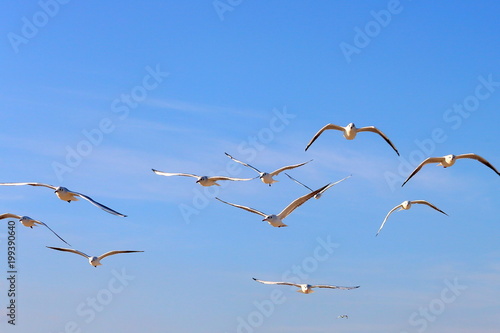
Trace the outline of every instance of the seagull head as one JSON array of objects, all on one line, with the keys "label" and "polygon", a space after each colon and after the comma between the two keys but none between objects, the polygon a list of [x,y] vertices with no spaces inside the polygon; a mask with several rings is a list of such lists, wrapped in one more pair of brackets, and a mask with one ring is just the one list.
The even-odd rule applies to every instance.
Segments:
[{"label": "seagull head", "polygon": [[89,262],[92,266],[96,267],[103,264],[100,263],[100,262],[99,258],[94,256],[89,258]]},{"label": "seagull head", "polygon": [[356,127],[354,123],[349,123],[346,127],[346,128],[351,129],[355,128]]},{"label": "seagull head", "polygon": [[311,287],[311,285],[307,284],[302,284],[301,287],[302,288],[296,291],[299,292],[306,294],[309,294],[314,292],[314,291]]},{"label": "seagull head", "polygon": [[27,216],[22,216],[19,221],[24,225],[22,226],[31,227],[36,224],[35,223],[34,220]]},{"label": "seagull head", "polygon": [[411,206],[411,202],[407,200],[408,201],[404,201],[401,205],[401,206],[400,210],[404,210],[402,209],[406,210],[410,208]]},{"label": "seagull head", "polygon": [[262,221],[270,222],[276,220],[277,220],[277,216],[273,214],[271,215],[267,215]]},{"label": "seagull head", "polygon": [[205,181],[209,178],[207,176],[203,176],[199,178],[196,182],[197,183],[199,183],[203,181]]},{"label": "seagull head", "polygon": [[57,193],[66,193],[70,191],[66,188],[64,187],[57,187],[54,192]]}]

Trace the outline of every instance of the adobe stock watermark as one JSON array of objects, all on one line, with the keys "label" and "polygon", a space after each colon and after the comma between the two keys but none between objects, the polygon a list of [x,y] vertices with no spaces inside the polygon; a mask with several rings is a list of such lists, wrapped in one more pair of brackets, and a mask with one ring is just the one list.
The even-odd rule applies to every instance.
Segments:
[{"label": "adobe stock watermark", "polygon": [[214,9],[218,16],[220,20],[220,21],[224,21],[224,16],[226,12],[231,12],[243,2],[243,0],[214,0],[212,3]]},{"label": "adobe stock watermark", "polygon": [[63,329],[58,332],[62,333],[81,333],[89,330],[84,330],[83,327],[90,324],[95,320],[99,313],[102,313],[112,302],[120,294],[128,287],[131,281],[135,280],[135,277],[126,273],[124,267],[120,271],[112,270],[112,275],[105,287],[98,290],[95,294],[87,298],[76,306],[75,313],[79,319],[75,320],[71,320],[65,323]]},{"label": "adobe stock watermark", "polygon": [[[384,174],[386,182],[392,191],[399,188],[409,174],[427,157],[434,153],[438,145],[444,143],[448,138],[447,131],[448,129],[440,127],[435,127],[426,138],[413,140],[417,148],[411,151],[406,158],[402,156],[398,157],[400,162],[397,170],[397,174],[387,171]],[[469,118],[473,113],[479,110],[482,101],[488,100],[500,86],[500,81],[494,81],[492,73],[485,77],[481,75],[477,77],[478,83],[474,89],[474,92],[467,96],[460,103],[455,103],[443,113],[442,117],[445,123],[453,130],[459,129],[462,125],[465,119]]]},{"label": "adobe stock watermark", "polygon": [[[282,110],[273,109],[271,117],[266,126],[262,128],[253,136],[249,136],[238,145],[237,150],[238,157],[249,163],[253,162],[261,151],[265,150],[267,145],[275,139],[276,135],[284,131],[292,119],[296,118],[296,115],[288,112],[285,105]],[[201,211],[208,207],[211,201],[220,193],[220,189],[228,186],[230,182],[220,182],[220,186],[214,186],[204,187],[197,185],[193,190],[193,195],[191,204],[179,204],[178,207],[185,223],[191,223],[193,216],[199,215]],[[207,174],[208,176],[215,175],[232,177],[236,177],[242,172],[243,166],[229,159],[227,160],[224,170],[215,173]]]},{"label": "adobe stock watermark", "polygon": [[71,1],[69,0],[41,0],[37,2],[40,9],[37,11],[29,18],[25,16],[21,17],[22,25],[20,30],[20,34],[13,32],[7,33],[7,38],[14,52],[18,54],[20,45],[24,44],[25,45],[29,43],[29,41],[36,37],[41,29],[47,25],[50,21],[53,18],[58,14],[61,8],[61,5],[65,5]]},{"label": "adobe stock watermark", "polygon": [[354,54],[358,55],[365,48],[371,43],[371,41],[381,33],[382,29],[387,27],[391,23],[394,16],[400,14],[404,9],[399,0],[389,0],[385,9],[377,11],[373,10],[369,12],[373,19],[364,24],[363,29],[355,25],[354,30],[355,34],[353,38],[352,44],[345,42],[341,42],[339,46],[345,59],[348,64],[351,63]]},{"label": "adobe stock watermark", "polygon": [[[104,117],[93,128],[87,129],[83,129],[81,132],[82,139],[74,146],[67,145],[65,148],[66,152],[64,162],[53,161],[51,166],[59,181],[62,183],[64,174],[70,173],[81,164],[85,157],[89,156],[93,152],[94,148],[102,144],[105,137],[116,130],[117,121],[109,117]],[[157,88],[170,73],[161,71],[159,63],[153,68],[147,65],[145,68],[146,73],[139,84],[130,89],[129,93],[122,93],[119,97],[114,99],[110,106],[111,112],[118,116],[118,121],[124,121],[129,115],[131,111],[139,106],[147,97],[149,92]]]},{"label": "adobe stock watermark", "polygon": [[455,278],[452,282],[448,280],[444,280],[445,287],[441,291],[438,297],[432,299],[429,303],[424,306],[419,307],[418,311],[411,313],[408,319],[408,323],[413,329],[408,331],[408,330],[402,331],[399,333],[406,333],[415,332],[422,333],[426,331],[430,324],[435,322],[439,316],[443,314],[448,306],[456,301],[459,296],[463,294],[461,293],[468,288],[466,285],[462,285],[458,282],[458,278]]},{"label": "adobe stock watermark", "polygon": [[[306,257],[298,264],[293,265],[282,273],[281,277],[281,281],[296,283],[307,283],[306,279],[318,269],[320,263],[327,261],[333,254],[335,249],[340,248],[339,244],[332,242],[330,234],[324,238],[319,237],[316,239],[317,244],[313,251],[312,255]],[[252,333],[264,324],[266,320],[272,316],[278,305],[284,304],[287,300],[283,288],[273,288],[270,292],[268,297],[262,300],[253,302],[254,310],[244,316],[239,316],[236,318],[237,324],[235,332],[239,333]],[[303,296],[308,298],[308,295]]]}]

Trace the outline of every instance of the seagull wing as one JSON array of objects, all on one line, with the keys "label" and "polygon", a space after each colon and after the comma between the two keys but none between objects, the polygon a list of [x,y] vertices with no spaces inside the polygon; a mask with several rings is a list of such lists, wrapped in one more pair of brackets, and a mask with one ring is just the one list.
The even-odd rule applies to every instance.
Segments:
[{"label": "seagull wing", "polygon": [[222,176],[215,176],[213,177],[209,177],[209,179],[216,181],[222,180],[237,181],[247,181],[255,179],[256,178],[238,178]]},{"label": "seagull wing", "polygon": [[474,159],[482,163],[491,169],[499,175],[500,175],[499,171],[491,164],[484,158],[476,154],[472,153],[468,153],[468,154],[457,155],[456,158],[457,159],[465,158]]},{"label": "seagull wing", "polygon": [[21,218],[21,216],[9,213],[5,213],[0,215],[0,219],[10,218],[14,218],[19,219]]},{"label": "seagull wing", "polygon": [[337,184],[351,177],[353,175],[350,175],[336,182],[330,184],[319,193],[323,193],[331,187],[332,187]]},{"label": "seagull wing", "polygon": [[60,251],[69,252],[77,254],[82,256],[88,259],[90,256],[80,251],[72,249],[65,248],[51,247],[47,246],[47,248],[48,248]]},{"label": "seagull wing", "polygon": [[424,200],[413,200],[415,201],[410,201],[411,204],[423,204],[427,205],[436,210],[448,216],[445,212],[439,209],[435,206],[428,202]]},{"label": "seagull wing", "polygon": [[303,163],[287,166],[285,166],[270,173],[271,176],[276,176],[280,173],[286,170],[287,170],[299,167],[312,161],[311,159],[310,161],[308,161]]},{"label": "seagull wing", "polygon": [[341,286],[325,285],[312,285],[309,287],[314,288],[327,288],[334,289],[349,290],[359,288],[360,286],[345,287]]},{"label": "seagull wing", "polygon": [[254,278],[252,279],[254,280],[261,283],[265,284],[278,285],[286,285],[298,287],[300,288],[300,286],[301,285],[287,282],[279,282],[265,281]]},{"label": "seagull wing", "polygon": [[442,162],[444,159],[444,157],[430,157],[426,159],[418,165],[415,169],[408,177],[401,186],[403,187],[409,180],[411,178],[425,165],[431,163],[435,163]]},{"label": "seagull wing", "polygon": [[289,174],[285,173],[285,175],[287,175],[290,179],[299,184],[305,187],[311,191],[313,191],[312,189],[299,181],[290,176]]},{"label": "seagull wing", "polygon": [[248,167],[252,169],[258,173],[261,174],[261,171],[254,167],[248,164],[238,160],[233,157],[229,154],[225,152],[226,157],[227,156],[234,161]]},{"label": "seagull wing", "polygon": [[45,226],[46,227],[55,235],[61,240],[68,245],[70,246],[72,245],[67,242],[62,238],[55,232],[46,224],[43,222],[34,220],[36,221],[34,222],[37,222]]},{"label": "seagull wing", "polygon": [[248,211],[262,216],[264,217],[268,216],[266,214],[262,212],[252,208],[240,205],[230,203],[222,200],[217,197],[214,199],[216,199],[226,204],[239,208],[243,209]]},{"label": "seagull wing", "polygon": [[124,217],[126,217],[126,215],[124,215],[102,204],[83,194],[76,192],[72,192],[71,190],[71,193],[84,199],[88,201],[94,205],[104,210],[109,213],[119,216]]},{"label": "seagull wing", "polygon": [[379,134],[393,149],[397,154],[398,156],[400,155],[398,151],[394,145],[384,133],[375,127],[373,126],[366,126],[368,127],[363,127],[358,129],[358,132],[371,132]]},{"label": "seagull wing", "polygon": [[166,176],[184,176],[196,178],[199,178],[199,176],[193,174],[183,173],[169,173],[160,171],[153,169],[152,170],[153,172],[159,175]]},{"label": "seagull wing", "polygon": [[19,183],[0,183],[0,185],[9,186],[16,186],[25,185],[36,186],[40,186],[50,188],[54,190],[56,190],[57,187],[48,184],[29,182],[23,182]]},{"label": "seagull wing", "polygon": [[99,261],[100,260],[108,256],[109,256],[122,253],[130,253],[141,252],[145,252],[143,251],[111,251],[107,252],[98,257]]},{"label": "seagull wing", "polygon": [[386,216],[381,225],[378,231],[377,232],[376,236],[378,235],[384,226],[389,216],[397,209],[403,206],[400,204],[398,205],[389,211],[389,212]]},{"label": "seagull wing", "polygon": [[343,131],[345,130],[344,127],[332,124],[328,124],[326,125],[318,131],[310,141],[306,147],[305,150],[306,152],[310,146],[325,130],[329,130],[331,129]]},{"label": "seagull wing", "polygon": [[321,188],[296,199],[285,208],[278,214],[279,219],[283,219],[285,218],[298,207],[322,191],[328,186],[331,184],[327,184]]}]

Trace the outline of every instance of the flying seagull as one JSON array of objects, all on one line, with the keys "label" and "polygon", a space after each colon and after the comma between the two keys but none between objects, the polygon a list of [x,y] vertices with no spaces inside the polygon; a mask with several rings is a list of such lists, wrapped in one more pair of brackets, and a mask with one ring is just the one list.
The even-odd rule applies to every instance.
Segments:
[{"label": "flying seagull", "polygon": [[331,129],[336,130],[343,131],[344,137],[348,140],[353,140],[359,132],[371,132],[379,134],[394,150],[399,156],[399,152],[394,145],[382,131],[373,126],[369,126],[360,128],[357,128],[354,123],[350,123],[345,127],[332,124],[327,124],[317,132],[308,144],[305,149],[306,152],[312,144],[325,130],[329,130]]},{"label": "flying seagull", "polygon": [[[351,177],[353,175],[350,175],[336,182],[332,183],[329,185],[322,191],[314,196],[315,199],[319,199],[325,191],[329,189],[331,187],[345,180],[346,179]],[[288,177],[297,183],[305,187],[311,191],[311,192],[313,191],[311,188],[297,180],[290,176],[289,174],[285,173]]]},{"label": "flying seagull", "polygon": [[339,319],[344,319],[342,318],[348,319],[348,315],[343,314],[345,315],[340,315],[336,318]]},{"label": "flying seagull", "polygon": [[387,220],[389,216],[390,215],[399,208],[399,210],[397,211],[403,210],[407,210],[411,208],[412,204],[423,204],[427,205],[436,210],[448,216],[445,212],[439,209],[435,206],[428,202],[424,200],[416,200],[412,201],[405,201],[403,202],[399,205],[390,210],[383,221],[376,235],[376,236],[379,234]]},{"label": "flying seagull", "polygon": [[33,228],[33,226],[35,226],[42,225],[46,227],[55,235],[61,240],[68,245],[72,246],[62,238],[49,227],[44,223],[40,221],[29,218],[31,217],[18,215],[14,214],[6,213],[0,215],[0,219],[13,218],[18,219],[19,221],[23,226]]},{"label": "flying seagull", "polygon": [[299,167],[312,161],[312,160],[302,163],[293,165],[285,166],[274,171],[270,173],[264,172],[262,172],[256,168],[248,164],[238,160],[233,157],[227,153],[224,154],[234,161],[252,169],[258,173],[260,178],[262,182],[269,185],[270,186],[274,183],[279,181],[274,180],[273,177],[286,170],[287,170]]},{"label": "flying seagull", "polygon": [[487,160],[480,156],[476,154],[472,153],[466,153],[468,154],[456,155],[451,154],[441,157],[430,157],[426,159],[418,165],[415,169],[404,182],[401,186],[404,186],[409,180],[411,178],[425,165],[431,163],[438,163],[437,165],[445,168],[450,167],[455,164],[456,160],[466,158],[470,159],[474,159],[482,163],[494,171],[498,175],[500,175],[499,171],[491,164]]},{"label": "flying seagull", "polygon": [[221,185],[216,182],[219,181],[223,180],[238,181],[246,181],[254,179],[255,178],[237,178],[221,176],[215,176],[211,177],[205,176],[200,176],[192,174],[184,173],[169,173],[160,171],[153,169],[151,170],[158,175],[167,176],[183,176],[197,178],[196,184],[197,183],[198,183],[203,186],[212,186],[214,185],[219,186]]},{"label": "flying seagull", "polygon": [[73,201],[78,201],[78,197],[82,198],[88,201],[94,205],[104,210],[109,213],[122,217],[126,217],[126,216],[104,205],[99,203],[88,196],[77,192],[71,191],[64,187],[58,187],[51,185],[41,183],[27,182],[23,182],[21,183],[0,183],[0,185],[9,186],[17,186],[22,185],[39,186],[46,187],[54,190],[58,198],[64,201],[70,202]]},{"label": "flying seagull", "polygon": [[296,199],[292,202],[277,215],[274,214],[268,215],[262,212],[252,208],[240,205],[230,203],[222,200],[217,197],[215,198],[218,200],[229,205],[246,210],[253,213],[263,216],[265,218],[261,221],[266,221],[274,227],[286,227],[287,225],[283,223],[283,220],[298,207],[322,191],[331,184],[327,184],[321,188]]},{"label": "flying seagull", "polygon": [[300,292],[305,294],[309,294],[314,292],[315,291],[311,289],[313,288],[325,288],[336,289],[347,290],[359,288],[361,286],[345,287],[329,285],[316,285],[302,284],[298,284],[287,282],[279,282],[265,281],[254,278],[252,279],[263,284],[280,285],[285,285],[294,286],[299,288],[301,288],[295,291]]},{"label": "flying seagull", "polygon": [[95,267],[102,265],[99,261],[108,256],[109,256],[122,253],[126,253],[145,252],[143,251],[110,251],[106,253],[105,253],[98,257],[94,256],[90,256],[82,252],[77,250],[64,248],[52,247],[47,246],[47,248],[53,249],[55,250],[69,252],[77,254],[87,258],[90,264],[91,265]]}]

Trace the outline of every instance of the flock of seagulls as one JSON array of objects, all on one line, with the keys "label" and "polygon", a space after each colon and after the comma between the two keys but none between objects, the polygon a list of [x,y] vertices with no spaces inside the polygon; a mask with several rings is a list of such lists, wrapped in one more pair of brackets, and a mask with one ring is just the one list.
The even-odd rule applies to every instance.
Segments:
[{"label": "flock of seagulls", "polygon": [[[326,190],[352,176],[350,175],[338,181],[327,184],[316,190],[314,190],[291,176],[285,172],[285,175],[293,181],[309,190],[309,193],[298,198],[293,201],[278,214],[267,214],[251,207],[228,202],[216,197],[215,199],[223,203],[262,216],[262,220],[274,227],[280,228],[288,225],[284,223],[284,219],[300,206],[312,198],[319,199]],[[265,184],[270,186],[278,181],[273,178],[285,171],[303,166],[311,161],[281,167],[272,172],[264,172],[249,164],[237,159],[226,152],[225,155],[232,160],[256,172],[258,176],[254,178],[235,178],[219,176],[212,177],[183,173],[174,173],[164,172],[152,169],[154,173],[164,176],[186,176],[196,178],[198,183],[203,186],[207,186],[220,185],[215,182],[220,180],[243,181],[247,181],[258,178]],[[327,130],[335,130],[342,131],[344,136],[348,140],[352,140],[361,132],[370,132],[375,133],[382,137],[399,156],[399,152],[391,140],[380,130],[373,126],[369,126],[358,128],[352,122],[344,127],[333,124],[328,124],[323,127],[317,132],[306,146],[305,151],[307,151],[323,132]],[[430,157],[423,161],[408,177],[401,186],[404,186],[408,180],[418,173],[423,166],[430,163],[435,163],[446,168],[453,165],[457,159],[461,159],[465,158],[474,159],[482,163],[500,175],[500,173],[484,158],[478,155],[470,153],[471,154],[453,155],[449,155],[442,157]],[[297,291],[305,294],[309,294],[313,292],[312,288],[319,288],[342,289],[346,290],[358,288],[360,286],[350,287],[341,287],[330,285],[322,285],[298,284],[287,282],[278,282],[266,281],[253,278],[257,282],[270,285],[286,285],[298,287]],[[384,219],[376,235],[377,236],[381,231],[391,214],[398,210],[409,210],[411,206],[417,204],[426,205],[439,212],[447,216],[446,213],[432,204],[425,200],[413,200],[403,202],[390,210]],[[342,315],[337,318],[348,318],[348,315]]]},{"label": "flock of seagulls", "polygon": [[[77,192],[71,191],[64,187],[58,187],[51,185],[40,183],[31,182],[17,183],[0,183],[0,185],[7,186],[19,186],[23,185],[40,186],[53,189],[58,198],[69,203],[72,201],[77,201],[81,198],[87,200],[95,206],[111,214],[122,217],[126,217],[126,215],[120,213],[94,200],[88,196]],[[48,248],[56,250],[70,252],[81,255],[88,258],[90,264],[95,267],[101,265],[100,260],[108,256],[121,253],[144,252],[142,251],[110,251],[98,257],[93,256],[89,256],[77,250],[64,248],[51,247],[47,246]],[[0,219],[13,218],[18,219],[21,224],[27,227],[33,228],[33,226],[42,225],[46,227],[51,231],[62,241],[68,245],[72,246],[62,238],[43,222],[32,219],[27,216],[21,216],[14,214],[7,213],[0,215]]]},{"label": "flock of seagulls", "polygon": [[[350,175],[340,180],[325,185],[315,190],[311,188],[285,173],[288,178],[309,190],[308,193],[294,200],[278,214],[268,214],[247,206],[231,203],[216,197],[215,199],[223,203],[262,216],[264,221],[276,228],[287,227],[283,220],[300,206],[312,198],[319,199],[325,191],[351,177]],[[187,173],[181,173],[165,172],[152,169],[155,174],[162,176],[179,176],[195,178],[197,183],[203,186],[220,186],[217,181],[250,181],[258,178],[265,184],[270,186],[278,181],[273,178],[285,171],[297,168],[305,165],[311,161],[281,167],[272,172],[264,172],[249,164],[235,158],[229,154],[225,153],[228,158],[258,173],[258,177],[250,178],[238,178],[222,176],[203,176]],[[0,183],[0,186],[20,186],[24,185],[51,188],[58,198],[69,203],[83,199],[108,213],[121,217],[127,216],[96,201],[90,197],[81,193],[72,191],[64,187],[32,182],[20,182],[16,183]],[[361,132],[370,132],[375,133],[382,137],[399,156],[400,154],[392,142],[384,133],[374,126],[370,126],[358,128],[352,122],[344,127],[332,124],[327,124],[316,133],[305,148],[306,152],[325,130],[335,130],[342,131],[344,136],[348,140],[352,140]],[[485,159],[477,154],[470,153],[459,155],[448,155],[441,157],[430,157],[421,162],[408,177],[401,186],[403,186],[427,164],[435,163],[446,168],[452,166],[459,159],[473,159],[478,161],[490,168],[498,175],[500,174],[496,168]],[[297,287],[299,292],[305,294],[312,294],[314,288],[349,290],[356,289],[361,286],[344,287],[332,285],[313,285],[306,283],[277,282],[261,280],[253,278],[257,282],[268,285],[284,285]],[[101,260],[109,256],[120,254],[144,252],[145,251],[110,251],[98,256],[90,256],[78,250],[73,249],[47,246],[47,248],[58,251],[73,253],[85,257],[92,266],[96,267],[101,265]],[[403,202],[390,210],[385,217],[376,235],[380,233],[392,213],[401,210],[408,210],[415,204],[425,205],[445,215],[446,213],[432,204],[425,200],[414,200]],[[0,215],[0,219],[16,218],[24,226],[32,228],[39,225],[45,226],[65,244],[72,246],[62,238],[44,223],[26,216],[7,213]],[[347,319],[348,315],[343,314],[337,317]]]}]

